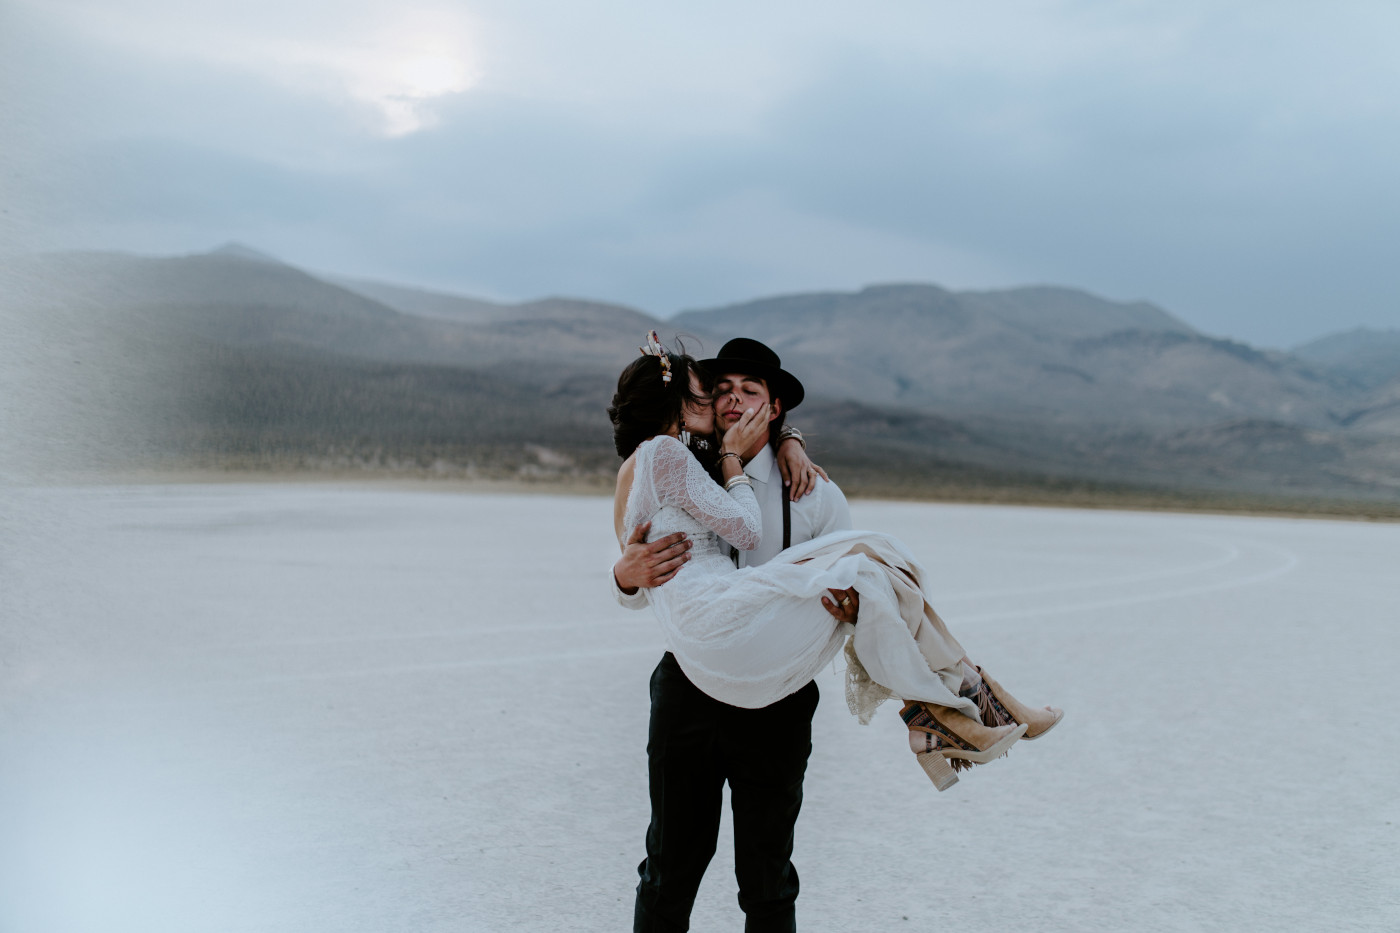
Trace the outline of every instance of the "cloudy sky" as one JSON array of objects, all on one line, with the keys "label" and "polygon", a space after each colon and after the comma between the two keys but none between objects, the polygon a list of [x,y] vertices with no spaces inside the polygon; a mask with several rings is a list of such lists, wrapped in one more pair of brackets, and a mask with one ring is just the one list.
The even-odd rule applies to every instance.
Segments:
[{"label": "cloudy sky", "polygon": [[461,0],[455,3],[351,0],[0,0],[0,108],[5,233],[28,248],[103,247],[146,253],[193,253],[235,239],[305,267],[508,300],[562,294],[626,303],[659,315],[779,293],[915,280],[971,289],[1046,282],[1081,287],[1113,299],[1150,299],[1207,332],[1279,348],[1352,326],[1400,327],[1400,55],[1400,7],[1391,2],[1161,2],[884,0],[872,4],[808,2],[669,4],[596,0]]}]

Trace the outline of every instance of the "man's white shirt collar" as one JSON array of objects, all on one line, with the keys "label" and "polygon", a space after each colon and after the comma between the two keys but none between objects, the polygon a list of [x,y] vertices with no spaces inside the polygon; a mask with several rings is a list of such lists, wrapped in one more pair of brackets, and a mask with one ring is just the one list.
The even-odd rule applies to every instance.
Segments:
[{"label": "man's white shirt collar", "polygon": [[770,445],[765,444],[757,455],[744,465],[744,471],[751,479],[765,484],[769,482],[776,461]]}]

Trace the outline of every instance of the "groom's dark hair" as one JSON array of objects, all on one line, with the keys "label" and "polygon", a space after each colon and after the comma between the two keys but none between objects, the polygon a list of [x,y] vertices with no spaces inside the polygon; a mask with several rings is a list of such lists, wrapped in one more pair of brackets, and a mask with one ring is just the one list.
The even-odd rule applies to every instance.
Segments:
[{"label": "groom's dark hair", "polygon": [[787,404],[781,397],[773,395],[773,388],[765,379],[765,385],[769,388],[770,399],[780,402],[777,416],[770,421],[768,426],[769,430],[768,444],[775,454],[781,442],[780,434],[784,426],[787,415]]}]

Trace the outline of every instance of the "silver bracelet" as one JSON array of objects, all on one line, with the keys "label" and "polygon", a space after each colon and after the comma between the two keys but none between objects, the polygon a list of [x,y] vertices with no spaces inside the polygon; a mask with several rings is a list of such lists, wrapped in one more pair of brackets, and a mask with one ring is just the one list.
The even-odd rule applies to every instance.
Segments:
[{"label": "silver bracelet", "polygon": [[807,447],[805,440],[801,432],[794,427],[785,425],[779,433],[779,443],[790,438],[796,440],[802,447],[806,451]]},{"label": "silver bracelet", "polygon": [[752,483],[747,474],[742,473],[731,478],[726,482],[724,487],[726,491],[731,491],[738,486],[745,485],[752,487]]}]

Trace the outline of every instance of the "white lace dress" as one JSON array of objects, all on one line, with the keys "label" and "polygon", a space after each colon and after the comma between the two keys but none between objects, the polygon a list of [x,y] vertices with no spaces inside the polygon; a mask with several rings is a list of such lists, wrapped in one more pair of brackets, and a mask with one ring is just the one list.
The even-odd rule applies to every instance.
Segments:
[{"label": "white lace dress", "polygon": [[[676,438],[661,435],[639,445],[624,520],[625,534],[650,518],[652,539],[682,530],[692,539],[691,559],[667,584],[645,591],[663,629],[668,646],[689,678],[709,696],[747,709],[766,706],[804,686],[847,644],[847,698],[853,712],[866,722],[878,704],[891,696],[928,701],[978,715],[972,702],[956,695],[963,676],[958,662],[965,653],[922,596],[923,569],[898,541],[880,533],[855,531],[834,533],[791,547],[764,564],[737,570],[723,541],[745,550],[756,548],[764,531],[754,490],[744,484],[727,493]],[[853,626],[836,622],[818,600],[828,589],[854,586],[861,596],[858,623]]]}]

